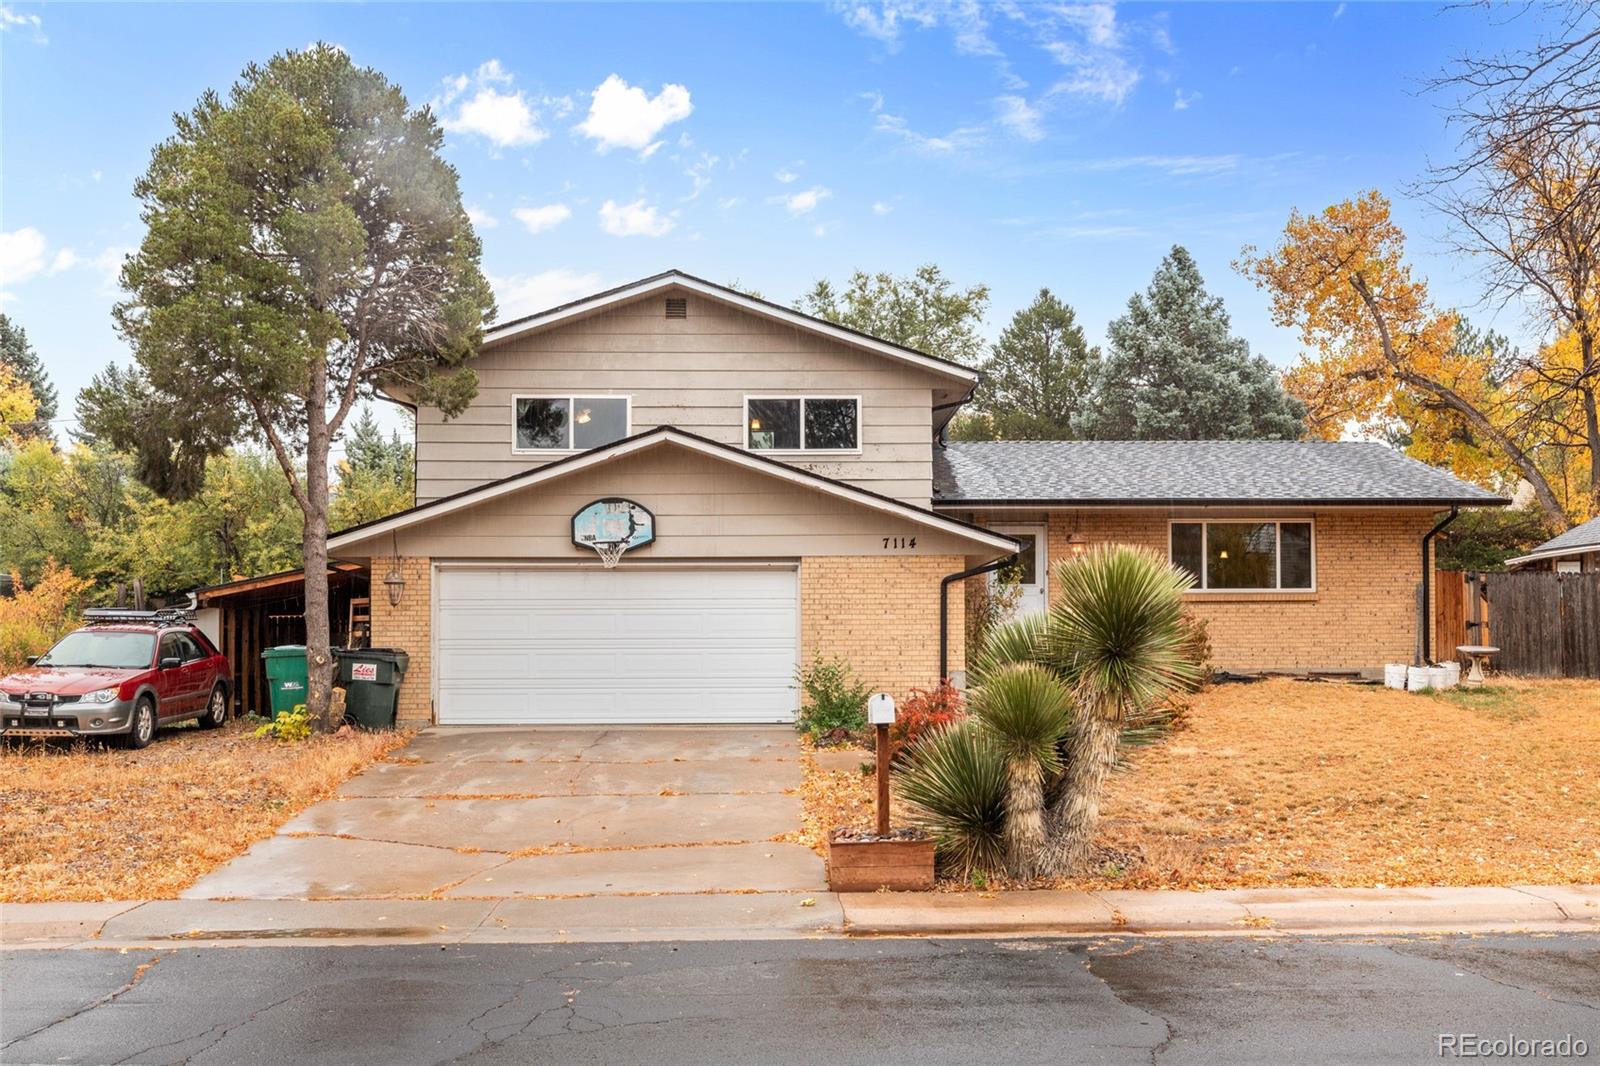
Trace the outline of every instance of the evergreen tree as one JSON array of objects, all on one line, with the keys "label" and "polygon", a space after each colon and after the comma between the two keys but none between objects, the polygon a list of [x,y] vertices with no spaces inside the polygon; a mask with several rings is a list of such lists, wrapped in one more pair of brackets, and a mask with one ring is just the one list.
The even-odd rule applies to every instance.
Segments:
[{"label": "evergreen tree", "polygon": [[984,343],[979,331],[989,298],[988,286],[980,284],[957,290],[936,264],[921,265],[913,274],[899,277],[883,272],[872,275],[857,270],[841,292],[825,279],[820,281],[794,305],[802,312],[926,354],[965,364],[976,362]]},{"label": "evergreen tree", "polygon": [[20,437],[38,437],[51,435],[49,423],[56,417],[58,406],[58,395],[37,353],[29,341],[25,329],[0,312],[0,365],[27,384],[37,405],[32,421],[10,427],[13,434]]},{"label": "evergreen tree", "polygon": [[1062,302],[1047,289],[1041,289],[1031,305],[1018,311],[993,348],[992,356],[980,366],[985,378],[978,405],[983,419],[964,421],[958,431],[969,439],[980,432],[995,439],[1071,440],[1082,436],[1084,413],[1089,404],[1099,352],[1089,346],[1072,308]]},{"label": "evergreen tree", "polygon": [[1304,433],[1304,406],[1285,392],[1278,372],[1263,357],[1251,355],[1246,341],[1229,333],[1230,321],[1220,299],[1207,293],[1195,262],[1185,249],[1176,245],[1162,263],[1146,293],[1132,296],[1126,314],[1110,324],[1108,354],[1102,359],[1091,429],[1097,439],[1162,440],[1236,439],[1299,439]]}]

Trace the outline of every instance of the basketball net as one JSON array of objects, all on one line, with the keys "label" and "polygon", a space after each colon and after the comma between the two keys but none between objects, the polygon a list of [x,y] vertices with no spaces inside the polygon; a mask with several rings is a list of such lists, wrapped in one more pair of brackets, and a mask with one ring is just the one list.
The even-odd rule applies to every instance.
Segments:
[{"label": "basketball net", "polygon": [[594,541],[589,544],[599,557],[605,569],[615,568],[628,545],[628,540],[617,540],[615,541]]}]

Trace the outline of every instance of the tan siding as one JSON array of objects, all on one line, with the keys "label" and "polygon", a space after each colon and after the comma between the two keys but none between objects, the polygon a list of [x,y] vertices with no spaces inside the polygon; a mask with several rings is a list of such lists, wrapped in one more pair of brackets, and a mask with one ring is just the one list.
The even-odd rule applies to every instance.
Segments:
[{"label": "tan siding", "polygon": [[743,445],[743,405],[746,395],[821,393],[860,395],[862,404],[862,453],[812,457],[780,454],[781,460],[924,507],[931,495],[932,408],[936,389],[955,389],[951,380],[690,294],[687,320],[666,320],[659,294],[493,347],[478,357],[479,393],[471,408],[446,422],[435,408],[419,409],[417,431],[419,504],[546,464],[552,455],[516,455],[512,450],[512,396],[528,393],[631,396],[633,433],[668,424],[729,445]]},{"label": "tan siding", "polygon": [[[420,524],[397,535],[401,554],[445,558],[587,559],[593,555],[570,544],[570,516],[589,502],[605,496],[623,496],[648,507],[657,518],[657,543],[629,555],[638,559],[794,558],[807,555],[906,556],[963,554],[984,550],[966,538],[930,529],[911,519],[888,515],[813,489],[791,485],[759,471],[748,470],[669,444],[661,446]],[[391,539],[385,535],[339,548],[341,558],[391,552]],[[916,548],[884,547],[885,538],[916,538]]]}]

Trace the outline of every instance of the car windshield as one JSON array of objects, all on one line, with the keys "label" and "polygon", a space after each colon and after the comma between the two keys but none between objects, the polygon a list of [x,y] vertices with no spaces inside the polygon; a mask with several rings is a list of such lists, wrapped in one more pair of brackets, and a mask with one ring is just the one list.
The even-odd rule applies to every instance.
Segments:
[{"label": "car windshield", "polygon": [[68,634],[35,663],[40,666],[67,667],[135,668],[149,667],[152,661],[155,638],[153,634],[130,632],[80,631]]}]

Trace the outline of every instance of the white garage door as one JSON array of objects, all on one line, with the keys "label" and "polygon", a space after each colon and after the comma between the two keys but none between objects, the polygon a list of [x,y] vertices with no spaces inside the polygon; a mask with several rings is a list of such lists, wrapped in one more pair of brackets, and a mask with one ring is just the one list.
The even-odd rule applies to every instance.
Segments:
[{"label": "white garage door", "polygon": [[554,569],[442,567],[434,593],[438,720],[447,724],[725,723],[792,722],[797,704],[793,680],[797,657],[797,574],[791,569]]}]

